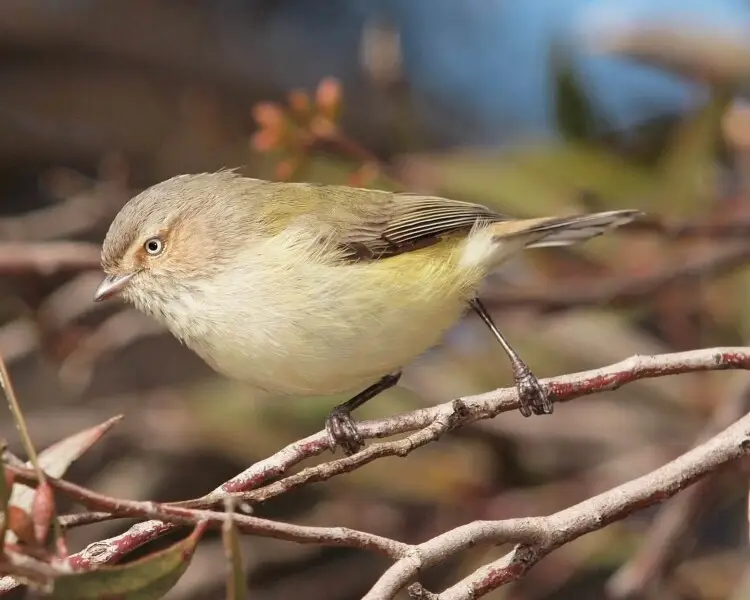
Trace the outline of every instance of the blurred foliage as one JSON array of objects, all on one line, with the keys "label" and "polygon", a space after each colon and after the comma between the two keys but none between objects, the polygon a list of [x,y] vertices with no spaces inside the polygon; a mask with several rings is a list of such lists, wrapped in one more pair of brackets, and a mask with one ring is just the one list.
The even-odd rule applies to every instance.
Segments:
[{"label": "blurred foliage", "polygon": [[557,128],[563,138],[571,140],[591,140],[602,133],[603,127],[599,116],[589,100],[576,72],[570,61],[566,59],[565,51],[561,48],[556,52],[553,48],[551,63],[555,89],[554,93],[556,122]]}]

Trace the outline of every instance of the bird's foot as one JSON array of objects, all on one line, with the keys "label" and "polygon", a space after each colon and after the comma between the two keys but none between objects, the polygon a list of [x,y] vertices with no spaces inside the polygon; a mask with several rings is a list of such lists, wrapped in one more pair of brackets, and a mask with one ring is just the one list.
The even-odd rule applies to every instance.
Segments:
[{"label": "bird's foot", "polygon": [[536,415],[549,414],[553,413],[553,404],[550,399],[547,390],[542,386],[537,378],[525,364],[521,363],[515,371],[514,374],[515,385],[518,393],[521,406],[519,411],[526,417],[530,417],[532,413]]},{"label": "bird's foot", "polygon": [[357,430],[355,422],[351,416],[350,411],[340,406],[333,409],[326,418],[325,427],[328,437],[331,451],[335,452],[337,447],[341,447],[346,455],[350,456],[358,452],[364,445],[362,437]]}]

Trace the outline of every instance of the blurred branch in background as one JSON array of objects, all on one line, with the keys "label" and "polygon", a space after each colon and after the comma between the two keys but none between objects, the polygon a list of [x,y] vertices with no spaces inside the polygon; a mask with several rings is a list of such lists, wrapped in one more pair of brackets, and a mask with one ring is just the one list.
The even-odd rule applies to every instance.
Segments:
[{"label": "blurred branch in background", "polygon": [[32,243],[0,243],[0,273],[5,275],[12,274],[33,272],[43,275],[49,275],[62,271],[77,271],[99,268],[100,258],[100,248],[93,244],[69,242],[36,244]]},{"label": "blurred branch in background", "polygon": [[101,161],[97,178],[91,179],[83,176],[78,172],[67,169],[52,170],[43,177],[41,183],[49,192],[61,201],[51,206],[26,212],[20,215],[0,218],[0,240],[30,240],[39,241],[63,238],[85,233],[93,227],[100,226],[112,218],[130,195],[127,186],[127,169],[121,158],[113,156]]},{"label": "blurred branch in background", "polygon": [[543,311],[552,311],[587,306],[625,306],[634,304],[646,297],[654,295],[671,284],[686,281],[696,280],[703,277],[717,277],[747,264],[750,254],[750,245],[738,244],[702,256],[690,263],[664,268],[657,272],[629,277],[613,277],[609,279],[600,277],[575,282],[576,286],[558,285],[536,291],[526,290],[494,290],[486,297],[490,306],[498,308],[519,306],[537,308]]},{"label": "blurred branch in background", "polygon": [[[610,597],[618,599],[636,598],[643,595],[647,589],[655,589],[676,565],[677,561],[689,546],[688,539],[691,534],[691,524],[695,523],[700,513],[709,509],[711,503],[716,502],[721,491],[717,475],[712,475],[693,486],[658,514],[639,552],[626,563],[611,579],[608,586]],[[702,443],[721,429],[728,426],[741,418],[750,411],[750,387],[744,383],[744,387],[716,408],[712,421],[698,439],[696,443]]]},{"label": "blurred branch in background", "polygon": [[409,556],[403,558],[387,571],[366,598],[370,600],[391,598],[423,569],[445,559],[447,555],[473,546],[479,541],[503,542],[517,544],[513,551],[498,561],[487,565],[438,595],[436,598],[461,600],[480,597],[501,586],[521,577],[549,552],[583,534],[588,533],[626,516],[639,509],[664,500],[714,469],[743,456],[749,441],[747,436],[750,417],[745,417],[723,432],[697,448],[654,472],[558,513],[543,517],[522,519],[515,522],[485,523],[470,524],[459,530],[446,533],[421,545]]}]

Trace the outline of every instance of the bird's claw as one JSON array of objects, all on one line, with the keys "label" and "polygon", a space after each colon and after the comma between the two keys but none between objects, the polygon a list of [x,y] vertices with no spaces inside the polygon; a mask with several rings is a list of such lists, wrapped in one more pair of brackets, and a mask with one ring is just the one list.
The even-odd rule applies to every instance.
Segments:
[{"label": "bird's claw", "polygon": [[519,396],[520,404],[520,411],[524,417],[530,417],[532,413],[536,415],[549,414],[553,413],[553,404],[550,400],[548,392],[531,371],[523,365],[524,368],[519,369],[514,375],[515,383]]},{"label": "bird's claw", "polygon": [[342,448],[344,452],[347,456],[351,456],[360,450],[364,445],[362,438],[358,431],[349,411],[338,407],[333,409],[326,419],[325,426],[329,441],[329,445],[332,452],[336,451],[337,446]]}]

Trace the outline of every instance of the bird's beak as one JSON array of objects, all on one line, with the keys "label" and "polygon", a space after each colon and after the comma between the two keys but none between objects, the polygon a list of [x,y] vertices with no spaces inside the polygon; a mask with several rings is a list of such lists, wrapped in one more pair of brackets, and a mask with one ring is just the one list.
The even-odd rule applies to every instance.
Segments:
[{"label": "bird's beak", "polygon": [[97,302],[110,298],[121,292],[122,290],[132,278],[134,274],[117,275],[109,275],[103,280],[96,290],[94,296],[94,301]]}]

